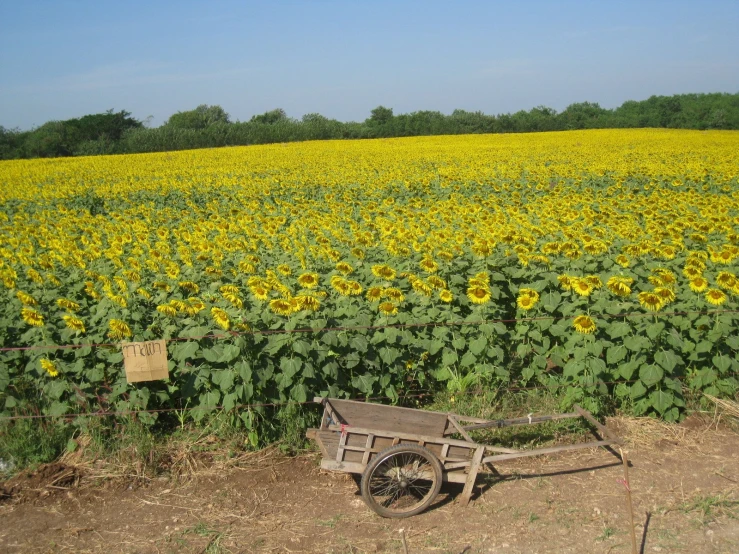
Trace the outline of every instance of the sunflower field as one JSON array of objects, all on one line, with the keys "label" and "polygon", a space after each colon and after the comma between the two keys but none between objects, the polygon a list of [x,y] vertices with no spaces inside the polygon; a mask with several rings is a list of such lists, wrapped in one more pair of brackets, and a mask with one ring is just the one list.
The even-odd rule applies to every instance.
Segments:
[{"label": "sunflower field", "polygon": [[[255,429],[264,403],[304,402],[315,396],[400,398],[414,392],[445,389],[459,393],[479,387],[545,387],[558,392],[565,408],[576,402],[595,412],[619,406],[636,414],[654,414],[674,422],[684,411],[686,390],[731,397],[738,391],[739,132],[660,130],[595,130],[552,133],[313,142],[135,155],[0,162],[0,348],[0,415],[35,414],[54,415],[102,411],[189,409],[196,420],[215,410],[230,412],[245,429]],[[168,339],[170,380],[128,385],[123,370],[120,340]],[[140,420],[153,425],[159,414],[142,411]]]}]

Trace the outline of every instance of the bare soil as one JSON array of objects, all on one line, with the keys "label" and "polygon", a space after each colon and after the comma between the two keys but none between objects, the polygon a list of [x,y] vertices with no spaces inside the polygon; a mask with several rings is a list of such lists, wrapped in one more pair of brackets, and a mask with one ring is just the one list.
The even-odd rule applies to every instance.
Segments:
[{"label": "bare soil", "polygon": [[[521,460],[498,465],[501,478],[480,480],[472,504],[465,508],[454,502],[462,488],[446,484],[437,502],[426,513],[404,520],[386,520],[374,514],[363,504],[353,477],[321,470],[316,452],[288,458],[272,448],[249,457],[237,467],[202,469],[177,484],[168,478],[99,480],[77,467],[56,462],[0,485],[0,552],[213,553],[221,552],[330,553],[404,552],[403,535],[408,553],[529,553],[544,552],[605,553],[632,552],[621,459],[603,448]],[[614,418],[607,423],[626,439],[638,543],[643,552],[739,553],[739,434],[695,417],[676,427],[649,420]]]}]

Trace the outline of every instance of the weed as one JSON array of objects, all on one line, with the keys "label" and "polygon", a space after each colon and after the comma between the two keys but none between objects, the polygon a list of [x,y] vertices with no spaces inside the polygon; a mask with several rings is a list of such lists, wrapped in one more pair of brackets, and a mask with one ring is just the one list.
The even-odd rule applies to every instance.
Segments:
[{"label": "weed", "polygon": [[615,535],[616,531],[614,528],[610,527],[606,526],[608,527],[604,527],[603,533],[594,540],[601,542],[607,540],[613,536]]},{"label": "weed", "polygon": [[697,512],[699,516],[698,521],[702,526],[716,520],[718,517],[725,516],[732,518],[736,518],[739,507],[739,501],[731,499],[728,495],[720,493],[716,495],[698,495],[689,500],[684,502],[677,507],[682,513],[687,514]]}]

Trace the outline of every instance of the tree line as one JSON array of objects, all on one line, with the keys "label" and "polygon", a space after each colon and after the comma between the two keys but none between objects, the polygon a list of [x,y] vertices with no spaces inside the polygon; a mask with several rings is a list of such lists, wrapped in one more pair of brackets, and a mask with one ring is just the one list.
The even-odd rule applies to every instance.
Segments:
[{"label": "tree line", "polygon": [[354,139],[478,133],[512,133],[604,128],[634,128],[739,129],[739,93],[709,93],[654,96],[642,101],[628,101],[614,109],[603,109],[598,103],[584,102],[572,104],[561,112],[542,106],[507,114],[489,115],[476,111],[456,110],[449,115],[434,111],[419,111],[395,115],[390,107],[378,106],[364,122],[343,122],[314,113],[306,115],[299,119],[291,118],[281,109],[272,110],[243,122],[232,121],[228,113],[220,106],[201,105],[192,110],[174,113],[161,127],[149,128],[125,110],[86,115],[82,117],[63,121],[50,121],[32,130],[6,129],[0,125],[0,159],[7,159],[152,152],[211,147],[245,145],[328,139]]}]

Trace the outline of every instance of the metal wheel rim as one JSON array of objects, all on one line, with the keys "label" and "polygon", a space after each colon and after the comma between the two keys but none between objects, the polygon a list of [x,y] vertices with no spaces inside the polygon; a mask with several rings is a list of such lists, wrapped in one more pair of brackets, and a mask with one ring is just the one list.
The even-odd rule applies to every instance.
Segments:
[{"label": "metal wheel rim", "polygon": [[411,512],[428,501],[435,491],[436,475],[431,461],[421,454],[409,451],[393,453],[376,465],[369,477],[368,490],[373,502],[387,510],[397,514]]}]

